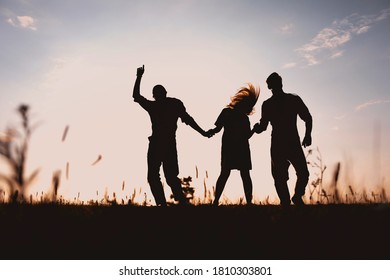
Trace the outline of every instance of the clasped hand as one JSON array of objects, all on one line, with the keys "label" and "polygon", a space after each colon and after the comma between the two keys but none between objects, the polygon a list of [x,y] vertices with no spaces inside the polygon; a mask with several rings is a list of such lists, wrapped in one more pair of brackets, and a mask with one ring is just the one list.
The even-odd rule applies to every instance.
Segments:
[{"label": "clasped hand", "polygon": [[215,135],[215,133],[214,129],[209,129],[209,130],[204,132],[203,136],[208,137],[206,138],[210,138]]}]

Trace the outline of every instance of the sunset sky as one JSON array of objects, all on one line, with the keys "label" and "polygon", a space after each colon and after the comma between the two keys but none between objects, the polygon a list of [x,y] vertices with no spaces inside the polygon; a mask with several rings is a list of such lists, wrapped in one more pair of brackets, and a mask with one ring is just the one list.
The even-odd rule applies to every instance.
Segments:
[{"label": "sunset sky", "polygon": [[[88,0],[77,1],[19,0],[0,0],[0,131],[18,124],[19,120],[15,110],[20,103],[31,105],[33,121],[40,124],[32,136],[28,161],[29,171],[41,166],[40,175],[31,192],[49,190],[52,172],[62,170],[60,193],[71,199],[80,192],[80,199],[94,199],[106,190],[129,196],[134,188],[141,189],[140,200],[145,192],[152,199],[147,182],[146,152],[151,129],[149,115],[131,97],[137,67],[146,65],[140,93],[151,100],[151,90],[155,84],[164,84],[169,96],[179,98],[200,126],[206,130],[214,127],[215,120],[236,90],[248,82],[260,86],[261,92],[255,113],[250,118],[252,125],[260,119],[262,102],[272,96],[264,81],[274,70],[283,77],[284,90],[301,96],[313,115],[313,149],[320,148],[324,164],[328,166],[325,175],[329,178],[336,163],[341,162],[343,184],[373,190],[379,185],[390,185],[390,98],[390,4],[388,0],[314,1],[300,1],[166,0],[162,1]],[[199,179],[194,181],[197,196],[203,196],[203,180],[208,170],[207,187],[214,186],[220,170],[221,132],[210,139],[204,138],[188,126],[179,122],[177,136],[180,170],[180,176],[195,176],[195,165],[199,170]],[[250,141],[252,155],[254,194],[257,199],[276,198],[270,167],[270,126],[265,133],[253,137]],[[224,196],[233,202],[244,194],[238,172],[233,172],[225,189]],[[65,142],[60,141],[66,125],[69,129]],[[65,166],[69,162],[69,178],[65,179]],[[291,191],[295,181],[294,172],[291,168]],[[102,159],[97,164],[91,165],[100,155]],[[299,119],[301,133],[304,124]],[[120,190],[125,180],[125,192]],[[315,170],[311,169],[313,180]]]}]

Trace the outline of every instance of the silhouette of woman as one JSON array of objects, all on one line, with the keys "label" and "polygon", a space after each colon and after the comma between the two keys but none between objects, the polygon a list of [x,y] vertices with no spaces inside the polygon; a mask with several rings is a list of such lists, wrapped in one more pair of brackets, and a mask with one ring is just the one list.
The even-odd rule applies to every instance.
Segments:
[{"label": "silhouette of woman", "polygon": [[257,101],[261,91],[250,83],[245,87],[240,88],[236,94],[232,97],[229,105],[223,109],[215,123],[215,128],[208,131],[211,135],[220,132],[223,127],[224,131],[222,138],[221,161],[221,172],[216,184],[215,199],[213,204],[217,206],[227,181],[230,175],[232,169],[240,170],[240,174],[243,182],[244,190],[247,204],[250,205],[252,200],[252,181],[250,175],[250,171],[252,167],[249,143],[249,139],[253,134],[250,126],[249,115],[253,112],[253,108]]}]

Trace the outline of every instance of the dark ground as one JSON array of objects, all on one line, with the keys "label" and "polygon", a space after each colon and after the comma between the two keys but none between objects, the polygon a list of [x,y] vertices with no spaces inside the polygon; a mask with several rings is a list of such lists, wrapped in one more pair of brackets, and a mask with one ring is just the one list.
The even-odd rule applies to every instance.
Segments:
[{"label": "dark ground", "polygon": [[286,210],[274,205],[246,207],[242,206],[224,206],[220,207],[204,206],[184,207],[174,206],[166,208],[125,206],[19,205],[0,205],[0,259],[183,259],[364,259],[390,259],[390,204],[371,204],[369,205],[324,205],[310,206],[300,209],[293,206]]}]

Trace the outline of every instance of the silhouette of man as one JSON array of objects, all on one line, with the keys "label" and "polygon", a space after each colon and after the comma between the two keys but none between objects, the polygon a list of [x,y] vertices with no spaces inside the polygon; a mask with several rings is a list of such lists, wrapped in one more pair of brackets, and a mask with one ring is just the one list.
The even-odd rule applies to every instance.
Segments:
[{"label": "silhouette of man", "polygon": [[272,92],[272,97],[265,101],[262,106],[262,115],[259,123],[255,124],[254,129],[255,133],[260,133],[266,130],[269,123],[272,125],[271,148],[272,172],[277,193],[283,206],[290,205],[290,195],[287,183],[289,178],[288,171],[289,165],[292,164],[295,169],[297,176],[297,180],[295,188],[295,193],[291,199],[294,204],[300,206],[305,205],[302,199],[309,177],[309,173],[305,156],[301,145],[297,127],[297,115],[305,122],[306,129],[304,138],[302,142],[302,146],[306,147],[311,145],[312,117],[308,109],[300,97],[294,94],[286,93],[283,90],[282,79],[280,75],[274,72],[266,80],[268,87]]},{"label": "silhouette of man", "polygon": [[166,206],[166,201],[162,184],[160,178],[160,167],[162,165],[167,183],[171,188],[175,200],[182,204],[187,204],[187,201],[183,193],[180,179],[177,177],[179,173],[176,143],[176,134],[178,118],[205,137],[210,137],[194,120],[187,112],[182,102],[175,98],[166,97],[167,92],[162,85],[155,85],[152,92],[155,101],[148,100],[140,94],[140,84],[144,70],[144,66],[137,69],[137,76],[133,91],[133,98],[139,105],[149,113],[152,125],[152,134],[149,138],[149,144],[147,157],[148,169],[148,173],[147,178],[153,195],[158,206]]}]

